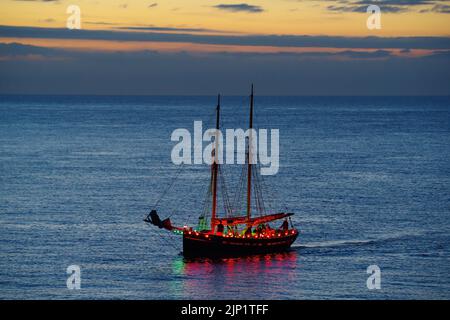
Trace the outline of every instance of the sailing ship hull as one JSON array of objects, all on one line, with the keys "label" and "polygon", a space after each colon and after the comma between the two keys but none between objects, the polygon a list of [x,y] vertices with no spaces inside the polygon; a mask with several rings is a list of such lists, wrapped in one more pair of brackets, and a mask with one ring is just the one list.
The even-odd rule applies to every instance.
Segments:
[{"label": "sailing ship hull", "polygon": [[187,232],[183,236],[183,255],[187,257],[199,257],[203,256],[207,257],[214,256],[237,256],[262,253],[268,253],[284,251],[288,250],[292,244],[296,239],[298,235],[297,231],[278,237],[261,237],[257,238],[253,237],[248,238],[244,237],[227,237],[209,234],[210,235],[198,234],[192,233],[190,236]]}]

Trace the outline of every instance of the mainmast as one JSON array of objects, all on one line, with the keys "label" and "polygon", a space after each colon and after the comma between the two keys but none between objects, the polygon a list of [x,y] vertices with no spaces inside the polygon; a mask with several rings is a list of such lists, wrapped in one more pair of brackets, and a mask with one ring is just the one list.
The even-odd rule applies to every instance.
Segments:
[{"label": "mainmast", "polygon": [[254,104],[253,83],[251,87],[250,104],[250,108],[249,131],[248,143],[247,160],[248,165],[247,174],[247,221],[249,221],[251,217],[251,188],[252,166],[251,164],[252,160],[252,152],[251,148],[252,146],[253,112],[253,102]]},{"label": "mainmast", "polygon": [[216,216],[217,200],[217,181],[218,165],[217,161],[218,143],[219,128],[220,108],[220,93],[218,96],[218,101],[216,109],[216,127],[215,142],[215,146],[212,153],[212,174],[211,178],[212,186],[212,208],[211,227],[211,231],[214,232]]}]

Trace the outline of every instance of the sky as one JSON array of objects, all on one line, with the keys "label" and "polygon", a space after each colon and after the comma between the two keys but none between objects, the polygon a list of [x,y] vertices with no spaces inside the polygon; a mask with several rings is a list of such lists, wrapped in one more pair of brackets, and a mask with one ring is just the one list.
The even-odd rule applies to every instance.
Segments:
[{"label": "sky", "polygon": [[[247,94],[249,83],[254,83],[260,94],[267,95],[450,95],[450,0],[235,0],[0,0],[0,94],[61,94],[182,95]],[[378,5],[381,12],[381,29],[368,29],[366,22],[370,15],[366,9],[373,4]],[[71,4],[80,7],[81,30],[67,29],[67,20],[72,15],[66,11]]]}]

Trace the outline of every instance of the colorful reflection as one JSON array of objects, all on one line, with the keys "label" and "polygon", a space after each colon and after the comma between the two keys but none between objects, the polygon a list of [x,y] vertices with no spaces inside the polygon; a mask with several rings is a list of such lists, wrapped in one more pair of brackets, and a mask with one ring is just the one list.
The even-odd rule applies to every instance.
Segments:
[{"label": "colorful reflection", "polygon": [[298,261],[299,257],[297,251],[290,251],[288,252],[229,258],[213,259],[206,258],[186,259],[182,257],[178,257],[172,264],[172,269],[176,277],[176,284],[172,287],[172,291],[176,289],[177,295],[182,296],[187,299],[213,299],[221,297],[224,293],[231,294],[235,294],[237,298],[256,298],[261,296],[260,292],[264,289],[264,296],[269,298],[273,294],[274,297],[287,292],[286,287],[295,282],[300,275],[297,269]]}]

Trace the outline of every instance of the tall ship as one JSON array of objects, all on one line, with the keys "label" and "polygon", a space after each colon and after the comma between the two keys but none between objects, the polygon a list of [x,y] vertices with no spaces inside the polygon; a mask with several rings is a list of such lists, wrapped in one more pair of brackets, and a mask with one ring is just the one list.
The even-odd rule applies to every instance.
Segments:
[{"label": "tall ship", "polygon": [[[252,211],[252,201],[258,207],[263,206],[263,193],[260,185],[260,178],[251,158],[252,134],[250,133],[247,139],[246,148],[246,159],[242,175],[245,188],[238,188],[236,192],[245,193],[246,203],[246,211],[237,213],[232,210],[225,209],[225,216],[218,216],[218,184],[223,183],[219,176],[222,175],[221,165],[217,159],[216,154],[218,147],[218,139],[215,139],[214,147],[211,153],[211,175],[209,184],[208,195],[211,204],[207,211],[200,216],[198,225],[194,227],[185,225],[181,226],[172,225],[170,218],[161,220],[155,208],[151,211],[143,221],[149,224],[183,236],[183,255],[187,257],[238,256],[253,254],[278,252],[288,250],[297,238],[299,231],[292,225],[291,216],[295,213],[287,212],[278,212],[255,215]],[[254,95],[252,84],[250,96],[249,129],[253,129]],[[220,131],[220,94],[216,109],[216,120],[215,129]],[[277,222],[279,226],[274,228],[270,225]]]}]

